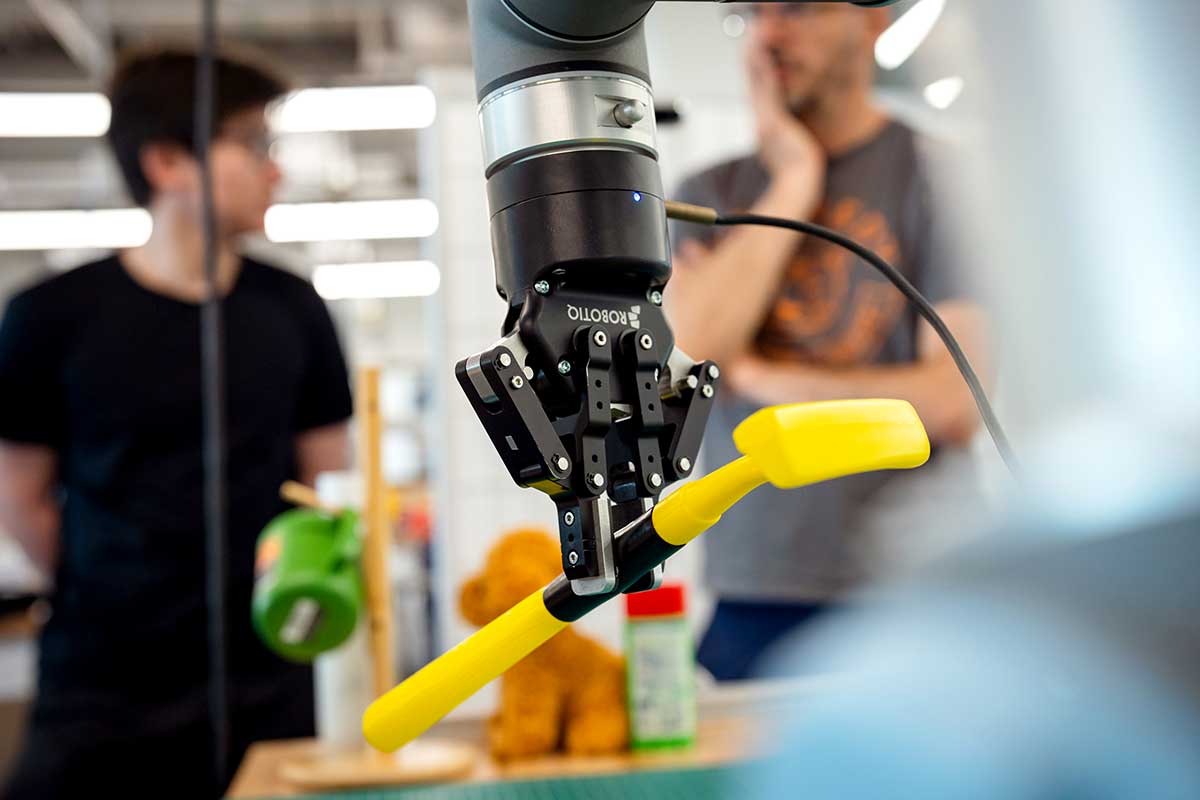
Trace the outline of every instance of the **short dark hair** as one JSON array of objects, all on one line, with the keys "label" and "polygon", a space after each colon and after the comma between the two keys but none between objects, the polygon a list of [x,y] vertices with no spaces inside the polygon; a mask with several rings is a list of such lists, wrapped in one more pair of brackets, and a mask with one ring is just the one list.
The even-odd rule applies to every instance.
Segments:
[{"label": "short dark hair", "polygon": [[[141,167],[140,152],[149,143],[173,143],[194,152],[196,74],[199,60],[195,51],[177,47],[159,48],[126,53],[113,75],[108,94],[112,109],[108,139],[132,197],[138,205],[147,206],[151,198],[151,188]],[[218,133],[231,116],[243,111],[270,103],[289,90],[284,81],[268,69],[241,58],[220,54],[215,60],[214,134]]]}]

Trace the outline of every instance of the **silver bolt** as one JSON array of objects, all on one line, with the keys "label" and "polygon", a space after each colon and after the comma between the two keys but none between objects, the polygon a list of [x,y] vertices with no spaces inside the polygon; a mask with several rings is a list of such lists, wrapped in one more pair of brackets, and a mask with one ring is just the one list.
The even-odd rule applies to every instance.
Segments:
[{"label": "silver bolt", "polygon": [[541,280],[534,284],[534,289],[538,294],[543,295],[549,294],[551,288],[549,282],[545,280]]},{"label": "silver bolt", "polygon": [[693,375],[688,375],[683,382],[686,388],[693,391],[699,386],[699,381],[697,377]]},{"label": "silver bolt", "polygon": [[576,551],[572,551],[568,553],[568,561],[571,566],[578,565],[579,557]]},{"label": "silver bolt", "polygon": [[690,472],[692,468],[692,464],[688,458],[684,457],[677,460],[678,470],[682,473]]},{"label": "silver bolt", "polygon": [[715,393],[713,387],[710,385],[705,385],[701,390],[703,397],[707,399],[711,399]]},{"label": "silver bolt", "polygon": [[570,374],[572,370],[572,366],[570,362],[566,360],[563,360],[558,363],[558,370],[561,375],[566,375]]},{"label": "silver bolt", "polygon": [[575,520],[575,516],[572,511],[566,511],[563,517],[563,521],[565,525],[570,526],[574,524]]},{"label": "silver bolt", "polygon": [[651,302],[653,304],[657,306],[661,306],[663,301],[663,296],[661,292],[657,290],[653,290],[649,293],[648,298]]},{"label": "silver bolt", "polygon": [[650,485],[654,488],[661,488],[663,484],[663,480],[662,476],[658,473],[652,473],[649,477],[649,481]]},{"label": "silver bolt", "polygon": [[510,382],[511,387],[515,390],[520,390],[525,384],[525,380],[520,376],[514,376]]},{"label": "silver bolt", "polygon": [[593,336],[593,340],[596,345],[602,347],[606,346],[608,342],[607,334],[602,330],[596,330]]},{"label": "silver bolt", "polygon": [[555,458],[555,466],[562,472],[567,472],[570,468],[570,461],[564,456],[560,455]]},{"label": "silver bolt", "polygon": [[588,482],[594,487],[598,489],[604,487],[605,483],[605,478],[602,474],[596,473],[592,473],[587,478]]},{"label": "silver bolt", "polygon": [[721,373],[717,365],[713,364],[708,367],[708,374],[711,380],[715,380],[719,379]]},{"label": "silver bolt", "polygon": [[650,350],[654,345],[653,338],[648,334],[643,334],[639,339],[639,345],[644,350]]},{"label": "silver bolt", "polygon": [[511,356],[507,353],[501,353],[498,359],[499,364],[503,368],[508,368],[512,366],[513,360]]},{"label": "silver bolt", "polygon": [[646,104],[638,100],[626,100],[615,107],[613,114],[616,122],[621,126],[625,128],[631,128],[646,118],[647,112],[647,108]]}]

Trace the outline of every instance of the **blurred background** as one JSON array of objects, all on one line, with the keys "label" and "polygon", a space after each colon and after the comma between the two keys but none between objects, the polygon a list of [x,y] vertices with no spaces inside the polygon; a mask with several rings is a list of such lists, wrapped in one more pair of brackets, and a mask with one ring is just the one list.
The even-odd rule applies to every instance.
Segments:
[{"label": "blurred background", "polygon": [[[265,54],[299,89],[274,109],[272,155],[285,175],[263,236],[250,241],[248,251],[310,280],[328,304],[351,367],[376,366],[382,370],[383,471],[388,490],[392,606],[397,624],[393,661],[399,677],[409,674],[474,630],[458,613],[458,588],[481,568],[489,547],[510,530],[531,526],[555,530],[554,508],[541,494],[514,488],[453,376],[454,362],[495,342],[505,308],[494,287],[483,169],[465,2],[453,0],[225,0],[220,3],[221,40]],[[0,302],[37,280],[146,239],[149,221],[132,205],[104,140],[109,108],[100,94],[119,50],[147,42],[198,41],[199,14],[194,0],[7,0],[0,4]],[[756,146],[741,57],[749,18],[741,5],[661,3],[646,23],[659,119],[660,160],[669,193],[695,171]],[[947,0],[906,0],[895,8],[897,23],[878,40],[876,102],[942,152],[952,155],[980,136],[980,101],[970,77],[979,30]],[[963,452],[938,461],[912,493],[906,478],[892,484],[873,512],[872,558],[883,576],[906,574],[994,525],[1011,487],[989,441],[981,434]],[[0,609],[11,612],[0,628],[0,778],[19,744],[24,715],[35,691],[37,604],[43,586],[15,543],[0,531]],[[1025,375],[1002,360],[992,397],[1018,438],[1046,422]],[[704,630],[713,602],[702,578],[703,550],[692,547],[668,563],[668,577],[689,586],[688,618],[694,630]],[[624,612],[614,603],[583,622],[582,628],[615,648],[622,647]],[[976,270],[980,296],[1014,305],[992,262]],[[497,702],[494,688],[472,698],[459,714],[481,714]],[[8,104],[31,92],[50,97],[31,112]]]},{"label": "blurred background", "polygon": [[[396,588],[431,613],[432,628],[405,642],[414,665],[470,631],[454,612],[453,598],[464,576],[476,570],[489,544],[504,531],[524,524],[553,525],[553,510],[540,495],[514,489],[453,378],[453,363],[496,339],[504,306],[492,288],[492,265],[465,3],[442,0],[244,0],[226,0],[220,4],[221,41],[265,53],[300,88],[377,87],[390,115],[373,104],[358,104],[348,116],[330,95],[284,116],[273,153],[285,175],[277,200],[282,204],[341,203],[345,213],[313,229],[280,215],[249,251],[313,279],[330,306],[351,363],[381,365],[387,431],[383,446],[386,480],[406,497],[395,535],[433,541],[432,571]],[[0,6],[0,93],[71,93],[0,140],[0,212],[92,210],[82,225],[31,224],[17,241],[0,241],[0,292],[5,296],[50,273],[64,271],[145,235],[104,140],[106,109],[98,98],[119,49],[149,42],[195,42],[200,12],[191,0],[166,0],[150,5],[132,0],[33,0]],[[748,23],[743,10],[698,4],[664,4],[649,18],[648,31],[656,93],[663,117],[660,133],[664,181],[675,188],[687,174],[753,147],[754,129],[746,97],[740,47]],[[943,60],[946,81],[926,83],[903,50],[927,37],[918,29],[880,71],[879,101],[932,138],[952,142],[962,126],[947,113],[961,89],[953,61]],[[0,538],[0,591],[13,595],[34,587],[18,548]],[[388,268],[365,282],[341,279],[332,265],[388,263]],[[29,693],[32,659],[27,653],[11,672],[10,698]],[[670,564],[672,574],[693,581],[701,554],[687,551]],[[616,643],[619,627],[615,607],[587,622]],[[700,584],[691,612],[700,623],[709,610]],[[365,219],[382,221],[375,230],[355,233]],[[941,9],[926,5],[931,28]]]}]

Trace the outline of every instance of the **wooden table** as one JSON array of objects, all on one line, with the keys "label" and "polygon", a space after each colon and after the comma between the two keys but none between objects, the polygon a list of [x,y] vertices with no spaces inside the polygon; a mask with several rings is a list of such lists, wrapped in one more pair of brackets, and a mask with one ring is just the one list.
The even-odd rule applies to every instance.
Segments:
[{"label": "wooden table", "polygon": [[[814,692],[821,691],[828,684],[817,681],[786,681],[743,684],[706,690],[701,693],[699,733],[696,746],[687,750],[588,758],[555,756],[501,765],[484,755],[473,772],[461,782],[478,784],[514,780],[587,775],[607,775],[637,771],[691,769],[731,764],[769,754],[779,723],[793,718],[797,705]],[[229,792],[229,798],[271,798],[303,795],[279,777],[280,766],[291,761],[329,757],[332,751],[314,740],[258,743],[250,749]],[[483,720],[467,718],[443,722],[431,729],[428,737],[473,742],[486,755]]]}]

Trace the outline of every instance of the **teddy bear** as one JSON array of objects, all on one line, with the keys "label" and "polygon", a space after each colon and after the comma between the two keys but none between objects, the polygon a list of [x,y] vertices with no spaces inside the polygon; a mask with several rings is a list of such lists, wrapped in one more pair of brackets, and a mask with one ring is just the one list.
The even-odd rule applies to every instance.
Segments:
[{"label": "teddy bear", "polygon": [[[487,725],[490,754],[499,761],[526,759],[562,751],[574,755],[604,755],[623,751],[628,747],[629,729],[624,658],[568,627],[517,664],[501,678],[499,708]],[[459,609],[466,620],[477,627],[485,625],[561,574],[561,557],[558,542],[542,530],[517,530],[506,535],[490,550],[482,571],[462,585]]]}]

